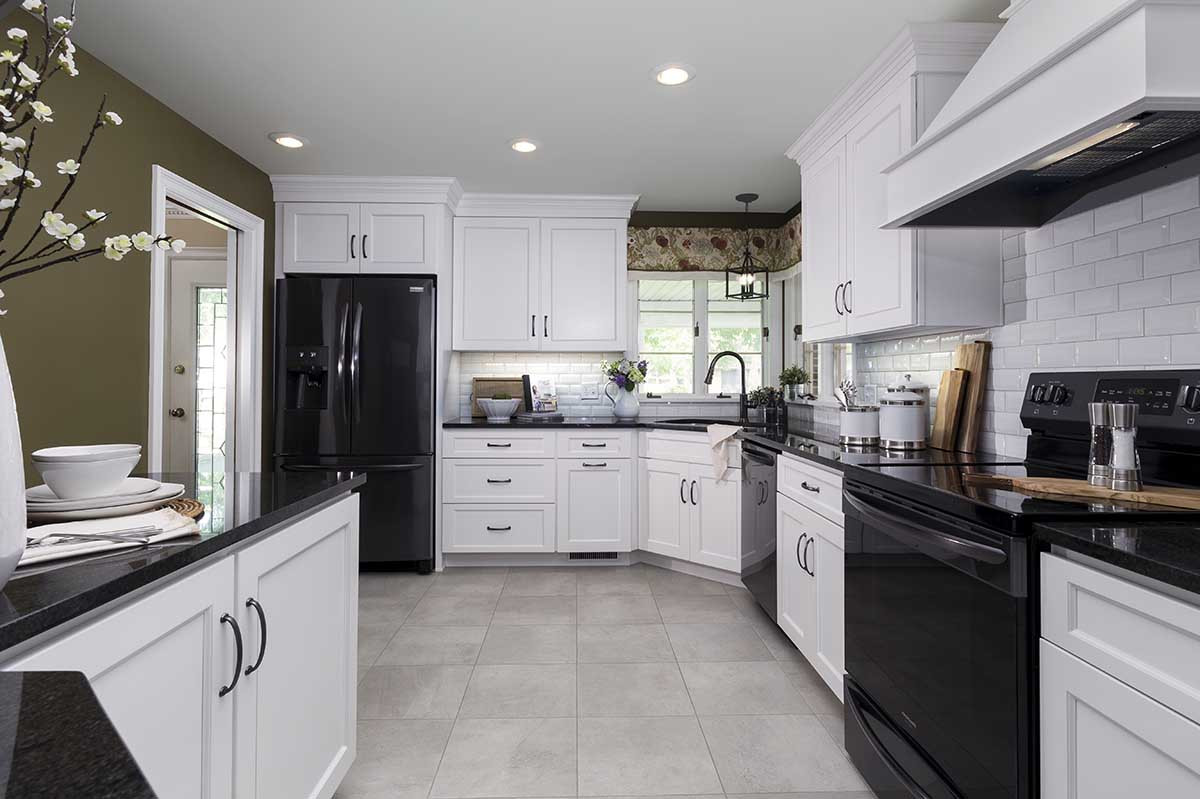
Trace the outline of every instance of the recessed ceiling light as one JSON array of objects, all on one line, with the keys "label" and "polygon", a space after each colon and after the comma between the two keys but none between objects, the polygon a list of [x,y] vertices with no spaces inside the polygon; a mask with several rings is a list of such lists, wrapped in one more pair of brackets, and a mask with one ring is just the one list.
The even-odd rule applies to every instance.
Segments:
[{"label": "recessed ceiling light", "polygon": [[510,145],[513,150],[520,153],[531,153],[538,149],[538,144],[531,140],[522,138],[512,141]]},{"label": "recessed ceiling light", "polygon": [[671,63],[659,66],[654,73],[655,80],[662,85],[673,86],[680,85],[692,79],[695,75],[694,70],[685,65],[676,63]]},{"label": "recessed ceiling light", "polygon": [[283,132],[274,132],[269,134],[270,139],[281,146],[292,149],[297,149],[302,147],[307,143],[305,139],[297,135]]}]

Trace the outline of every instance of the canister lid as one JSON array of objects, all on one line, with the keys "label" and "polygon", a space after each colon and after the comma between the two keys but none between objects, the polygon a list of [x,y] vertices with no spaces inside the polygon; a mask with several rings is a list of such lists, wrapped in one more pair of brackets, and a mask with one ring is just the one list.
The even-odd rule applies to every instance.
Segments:
[{"label": "canister lid", "polygon": [[1128,428],[1135,427],[1137,423],[1138,407],[1137,403],[1111,403],[1112,425],[1119,428]]},{"label": "canister lid", "polygon": [[1113,422],[1112,407],[1112,403],[1106,402],[1089,402],[1088,409],[1090,423],[1095,426],[1112,426]]}]

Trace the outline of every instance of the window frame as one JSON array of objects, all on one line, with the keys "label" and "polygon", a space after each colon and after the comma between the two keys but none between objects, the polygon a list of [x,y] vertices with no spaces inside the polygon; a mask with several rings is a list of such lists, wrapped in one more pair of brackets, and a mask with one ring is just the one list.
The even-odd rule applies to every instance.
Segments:
[{"label": "window frame", "polygon": [[[653,358],[653,354],[640,354],[638,287],[639,280],[678,280],[691,282],[693,289],[693,324],[699,328],[699,335],[693,337],[693,391],[689,393],[657,394],[651,397],[643,393],[642,400],[684,401],[691,402],[727,401],[736,396],[724,397],[704,391],[703,379],[709,366],[708,339],[708,302],[707,285],[709,281],[724,281],[726,273],[709,271],[679,272],[644,272],[630,271],[628,278],[628,303],[629,347],[625,356],[634,361],[642,357]],[[768,332],[762,343],[763,375],[764,385],[774,385],[773,376],[777,371],[783,353],[775,352],[779,339],[771,334],[780,329],[779,324],[782,318],[782,284],[772,279],[770,295],[763,303],[762,325]]]}]

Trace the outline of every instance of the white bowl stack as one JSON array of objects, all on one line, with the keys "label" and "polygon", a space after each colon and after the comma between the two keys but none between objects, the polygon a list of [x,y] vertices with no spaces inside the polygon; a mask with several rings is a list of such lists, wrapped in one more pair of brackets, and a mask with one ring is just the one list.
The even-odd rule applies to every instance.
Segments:
[{"label": "white bowl stack", "polygon": [[29,488],[26,492],[27,515],[31,522],[63,521],[116,516],[152,509],[183,494],[184,487],[180,484],[162,483],[152,479],[128,477],[141,459],[141,446],[136,444],[109,444],[103,445],[52,447],[35,451],[31,456],[32,463],[45,481],[45,485]]},{"label": "white bowl stack", "polygon": [[488,421],[493,423],[508,422],[521,403],[521,399],[505,399],[479,398],[477,401],[480,407],[485,413]]}]

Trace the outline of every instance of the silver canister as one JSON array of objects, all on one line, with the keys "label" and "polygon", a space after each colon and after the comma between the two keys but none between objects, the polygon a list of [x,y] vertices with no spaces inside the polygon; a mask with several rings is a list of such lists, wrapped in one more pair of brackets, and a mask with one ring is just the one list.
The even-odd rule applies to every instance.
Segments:
[{"label": "silver canister", "polygon": [[1107,402],[1090,402],[1088,406],[1091,433],[1088,468],[1088,482],[1092,485],[1106,488],[1111,486],[1112,478],[1111,458],[1112,454],[1112,404]]},{"label": "silver canister", "polygon": [[1143,487],[1140,465],[1140,459],[1136,445],[1138,405],[1134,403],[1111,403],[1112,423],[1112,449],[1110,461],[1111,471],[1110,487],[1115,490],[1130,491],[1140,491]]},{"label": "silver canister", "polygon": [[878,406],[860,405],[852,405],[840,411],[840,418],[839,443],[848,446],[877,446],[880,440],[879,427],[879,410]]}]

